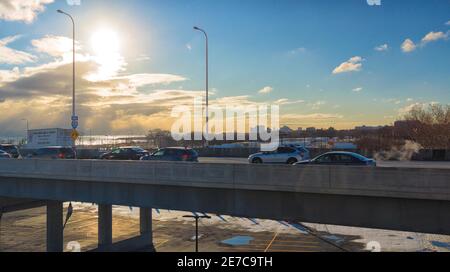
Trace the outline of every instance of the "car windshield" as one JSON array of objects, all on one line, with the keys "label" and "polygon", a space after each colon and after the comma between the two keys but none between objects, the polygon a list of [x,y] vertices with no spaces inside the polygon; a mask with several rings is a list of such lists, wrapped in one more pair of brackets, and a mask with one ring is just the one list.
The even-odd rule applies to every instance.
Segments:
[{"label": "car windshield", "polygon": [[354,153],[352,154],[351,155],[351,156],[358,159],[362,161],[366,161],[369,160],[369,159],[359,154]]},{"label": "car windshield", "polygon": [[5,152],[11,151],[15,151],[17,150],[15,146],[0,146],[0,150],[7,151]]},{"label": "car windshield", "polygon": [[326,154],[315,158],[316,159],[313,159],[314,162],[325,163],[332,162],[333,160],[332,155],[330,154]]},{"label": "car windshield", "polygon": [[164,156],[165,154],[165,150],[163,149],[161,149],[152,154],[152,156]]}]

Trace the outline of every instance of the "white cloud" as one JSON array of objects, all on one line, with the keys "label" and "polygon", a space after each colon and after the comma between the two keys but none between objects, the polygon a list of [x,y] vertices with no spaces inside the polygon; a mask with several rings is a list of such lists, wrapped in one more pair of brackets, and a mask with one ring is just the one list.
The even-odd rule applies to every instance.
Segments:
[{"label": "white cloud", "polygon": [[274,104],[281,105],[285,105],[300,104],[306,102],[303,100],[294,100],[292,101],[288,99],[284,98],[282,99],[280,99],[273,102]]},{"label": "white cloud", "polygon": [[360,71],[362,67],[362,63],[360,63],[364,60],[361,58],[362,57],[356,56],[349,59],[349,60],[341,64],[336,68],[334,69],[333,74],[338,74],[348,72],[355,72]]},{"label": "white cloud", "polygon": [[288,52],[289,54],[289,55],[293,56],[304,53],[306,52],[306,48],[302,47],[298,47],[300,48],[296,48]]},{"label": "white cloud", "polygon": [[10,36],[4,38],[0,40],[0,63],[9,64],[21,64],[29,62],[33,62],[36,58],[34,56],[28,53],[7,47],[7,45],[17,40],[21,36]]},{"label": "white cloud", "polygon": [[68,5],[73,6],[77,6],[81,5],[81,0],[68,0],[66,1]]},{"label": "white cloud", "polygon": [[446,22],[445,25],[450,26],[450,20]]},{"label": "white cloud", "polygon": [[359,92],[363,91],[363,88],[362,87],[359,87],[355,88],[351,91],[355,92]]},{"label": "white cloud", "polygon": [[385,44],[377,46],[374,48],[376,51],[382,52],[383,51],[388,51],[389,49],[389,48],[388,44]]},{"label": "white cloud", "polygon": [[310,103],[307,105],[310,106],[313,110],[317,110],[319,109],[323,106],[327,104],[327,102],[325,101],[316,101],[318,102]]},{"label": "white cloud", "polygon": [[308,120],[321,120],[338,119],[342,119],[343,117],[342,115],[338,114],[317,113],[316,113],[312,113],[314,114],[286,114],[282,116],[283,119]]},{"label": "white cloud", "polygon": [[408,38],[402,43],[401,48],[403,52],[408,53],[415,51],[419,46],[421,47],[425,47],[428,43],[437,41],[442,40],[447,40],[450,36],[450,30],[445,33],[441,31],[437,32],[435,32],[431,31],[424,36],[419,44],[415,44],[412,40]]},{"label": "white cloud", "polygon": [[268,94],[272,92],[273,90],[273,88],[269,86],[267,86],[265,87],[258,92],[261,94]]},{"label": "white cloud", "polygon": [[111,78],[113,80],[128,80],[131,85],[136,88],[148,85],[163,84],[168,84],[176,82],[186,81],[187,79],[184,77],[178,75],[166,74],[149,74],[143,73],[145,74],[133,74],[133,75]]},{"label": "white cloud", "polygon": [[[16,67],[11,70],[0,70],[0,83],[7,82],[11,82],[17,80],[20,76],[20,71],[18,67]],[[0,85],[1,87],[1,83]]]},{"label": "white cloud", "polygon": [[450,32],[445,33],[441,31],[439,32],[434,32],[432,31],[427,34],[426,34],[422,40],[422,44],[424,45],[430,42],[438,41],[439,40],[448,39],[449,33]]},{"label": "white cloud", "polygon": [[415,43],[410,39],[407,39],[402,43],[401,48],[403,52],[408,53],[413,52],[417,47]]},{"label": "white cloud", "polygon": [[[32,40],[32,44],[36,51],[47,54],[54,57],[61,57],[70,54],[72,57],[73,44],[73,40],[69,38],[60,36],[47,35],[44,38]],[[76,42],[76,51],[80,50],[80,45]]]},{"label": "white cloud", "polygon": [[405,114],[409,112],[413,109],[418,107],[422,108],[425,104],[419,103],[412,103],[414,104],[410,104],[404,107],[399,109],[398,112],[401,115]]},{"label": "white cloud", "polygon": [[54,0],[0,0],[0,19],[11,21],[22,21],[26,23],[30,23],[34,21],[38,14],[45,10],[45,5],[49,4],[54,2]]},{"label": "white cloud", "polygon": [[140,55],[134,60],[139,61],[149,61],[151,60],[150,56],[149,56],[145,54],[142,54]]}]

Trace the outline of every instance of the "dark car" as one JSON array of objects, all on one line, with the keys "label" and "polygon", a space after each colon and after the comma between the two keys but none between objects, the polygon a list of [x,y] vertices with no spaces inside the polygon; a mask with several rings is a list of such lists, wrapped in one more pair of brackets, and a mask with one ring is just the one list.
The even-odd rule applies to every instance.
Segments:
[{"label": "dark car", "polygon": [[194,150],[189,148],[179,147],[173,147],[169,148],[163,148],[150,155],[146,156],[145,156],[140,160],[147,161],[169,161],[192,162],[198,162],[198,153]]},{"label": "dark car", "polygon": [[29,158],[38,159],[76,159],[76,153],[72,147],[68,147],[56,146],[54,147],[49,147],[41,148],[32,153],[29,157]]},{"label": "dark car", "polygon": [[17,147],[17,146],[9,144],[0,144],[0,150],[5,152],[9,154],[14,158],[16,159],[20,157],[20,153],[18,148]]},{"label": "dark car", "polygon": [[149,152],[140,147],[122,147],[113,150],[110,152],[101,155],[99,159],[106,160],[139,160],[144,156],[150,155],[149,154]]},{"label": "dark car", "polygon": [[318,165],[342,165],[365,166],[376,166],[376,161],[372,159],[367,158],[359,154],[350,152],[330,152],[319,156],[311,160],[303,161],[297,163],[294,165],[303,165],[307,164]]}]

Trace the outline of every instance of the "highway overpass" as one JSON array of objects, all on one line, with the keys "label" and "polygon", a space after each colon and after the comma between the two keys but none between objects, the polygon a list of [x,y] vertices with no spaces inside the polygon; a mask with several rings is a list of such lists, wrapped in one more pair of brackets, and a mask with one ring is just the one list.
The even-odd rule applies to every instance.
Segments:
[{"label": "highway overpass", "polygon": [[[450,235],[450,169],[431,169],[307,166],[182,163],[151,162],[108,161],[85,160],[81,161],[61,160],[5,160],[0,162],[0,197],[47,202],[47,246],[49,251],[62,251],[62,202],[75,201],[99,204],[99,250],[116,250],[134,246],[151,245],[151,208],[192,211],[252,218],[270,219],[339,225],[442,234]],[[121,244],[112,245],[112,205],[141,207],[141,236]]]}]

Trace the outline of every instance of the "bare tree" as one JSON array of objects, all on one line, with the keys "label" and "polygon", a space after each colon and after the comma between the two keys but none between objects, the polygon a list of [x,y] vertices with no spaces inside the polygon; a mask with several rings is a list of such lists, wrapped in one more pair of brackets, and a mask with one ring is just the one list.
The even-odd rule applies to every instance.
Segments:
[{"label": "bare tree", "polygon": [[404,116],[404,120],[400,121],[402,125],[397,127],[401,136],[405,136],[412,140],[421,144],[424,148],[443,149],[450,149],[450,105],[432,104],[426,107],[424,106],[418,105],[414,107]]}]

